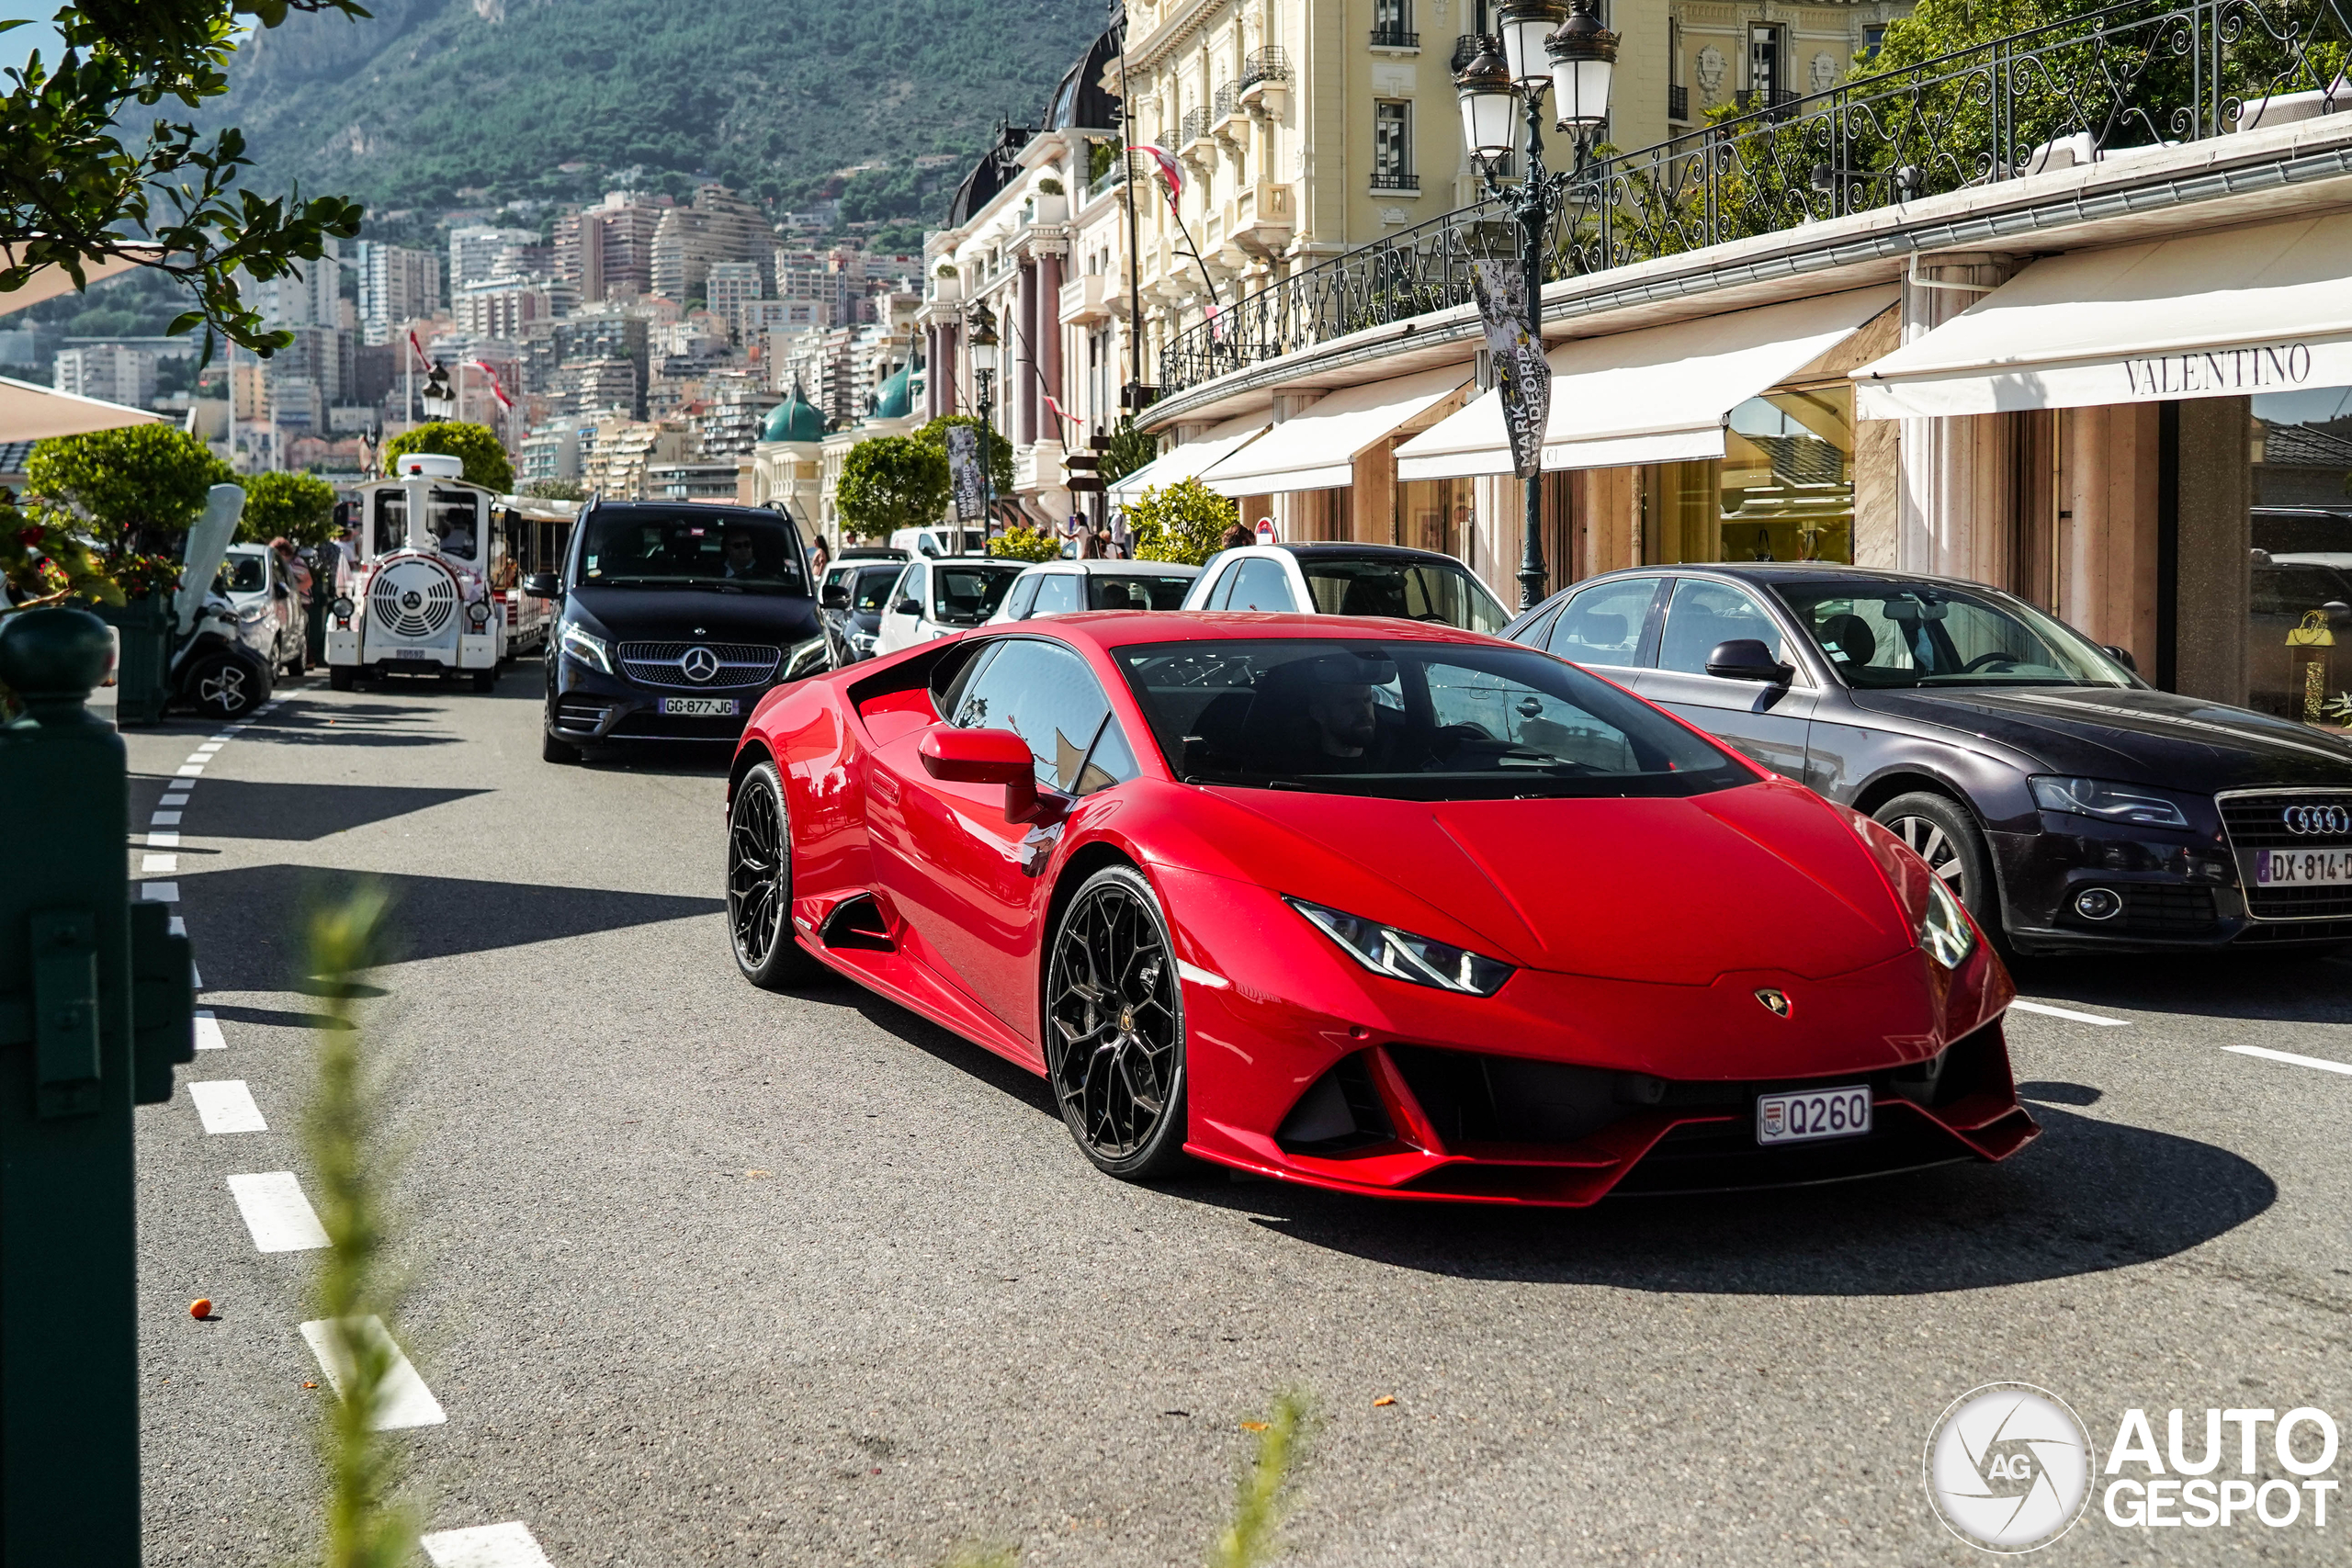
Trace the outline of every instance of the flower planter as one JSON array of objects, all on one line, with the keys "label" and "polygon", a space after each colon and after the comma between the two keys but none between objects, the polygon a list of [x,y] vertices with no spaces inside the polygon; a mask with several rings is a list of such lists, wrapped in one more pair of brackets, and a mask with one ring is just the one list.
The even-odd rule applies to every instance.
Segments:
[{"label": "flower planter", "polygon": [[89,611],[118,631],[120,651],[116,670],[118,726],[158,723],[170,696],[168,668],[172,620],[170,594],[157,593],[119,605],[92,604]]}]

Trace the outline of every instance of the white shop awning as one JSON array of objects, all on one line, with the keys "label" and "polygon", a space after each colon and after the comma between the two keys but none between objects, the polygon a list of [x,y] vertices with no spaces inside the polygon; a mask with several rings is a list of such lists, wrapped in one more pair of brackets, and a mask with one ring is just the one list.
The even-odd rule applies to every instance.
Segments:
[{"label": "white shop awning", "polygon": [[2064,254],[2034,263],[1962,313],[1875,363],[1855,371],[1858,418],[1893,419],[2139,402],[2352,385],[2352,214],[2337,214]]},{"label": "white shop awning", "polygon": [[[1567,343],[1546,355],[1555,375],[1542,465],[1547,471],[1723,457],[1725,423],[1733,409],[1798,372],[1896,301],[1899,290],[1888,285]],[[1511,473],[1498,392],[1491,392],[1397,448],[1399,481]]]},{"label": "white shop awning", "polygon": [[1215,426],[1202,436],[1176,447],[1106,487],[1106,492],[1114,503],[1139,499],[1147,490],[1165,487],[1193,477],[1251,442],[1270,426],[1268,415],[1252,414]]},{"label": "white shop awning", "polygon": [[130,407],[61,392],[11,378],[0,378],[0,442],[32,441],[151,423],[163,423],[163,416]]},{"label": "white shop awning", "polygon": [[1207,487],[1227,496],[1257,495],[1351,486],[1354,457],[1461,388],[1467,378],[1462,369],[1450,367],[1339,389],[1273,427],[1266,435],[1201,475]]}]

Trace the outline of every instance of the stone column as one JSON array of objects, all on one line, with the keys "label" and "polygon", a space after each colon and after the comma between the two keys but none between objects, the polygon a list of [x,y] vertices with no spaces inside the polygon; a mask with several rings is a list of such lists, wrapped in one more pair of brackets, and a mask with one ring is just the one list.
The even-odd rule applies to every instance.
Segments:
[{"label": "stone column", "polygon": [[1006,333],[1009,367],[1008,394],[1012,441],[1016,447],[1027,446],[1035,441],[1034,347],[1036,341],[1036,270],[1031,264],[1021,265],[1015,282],[1012,332]]},{"label": "stone column", "polygon": [[2186,400],[2177,404],[2177,507],[2174,631],[2175,689],[2182,694],[2242,705],[2249,695],[2248,658],[2252,482],[2250,451],[2250,400],[2244,397]]},{"label": "stone column", "polygon": [[[2013,542],[2017,528],[2013,419],[2004,413],[1900,421],[1901,491],[1893,563],[1900,570],[1955,576],[2007,589],[2014,574]],[[1936,283],[1968,284],[1988,290],[2015,274],[2017,264],[2010,256],[1965,252],[1928,258],[1917,267],[1921,278]],[[1984,297],[1982,292],[1905,284],[1903,341],[1915,341]]]},{"label": "stone column", "polygon": [[1038,438],[1067,446],[1070,433],[1044,403],[1044,394],[1049,394],[1066,409],[1070,401],[1063,378],[1062,330],[1059,318],[1061,257],[1048,253],[1038,259],[1034,276],[1037,290],[1037,303],[1034,310],[1033,342],[1037,353],[1042,380],[1039,390],[1035,419]]},{"label": "stone column", "polygon": [[2126,648],[2152,682],[2158,673],[2159,404],[2146,403],[2058,410],[2058,446],[2062,471],[2055,534],[2055,614],[2098,643]]}]

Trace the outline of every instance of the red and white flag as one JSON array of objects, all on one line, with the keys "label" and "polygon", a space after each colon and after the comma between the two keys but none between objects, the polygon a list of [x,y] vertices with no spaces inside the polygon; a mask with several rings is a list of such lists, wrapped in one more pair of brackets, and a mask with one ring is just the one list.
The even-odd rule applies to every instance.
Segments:
[{"label": "red and white flag", "polygon": [[433,363],[424,351],[413,328],[407,334],[409,346],[415,356],[417,367],[429,371],[433,368]]},{"label": "red and white flag", "polygon": [[1148,143],[1128,146],[1125,150],[1130,153],[1141,152],[1152,158],[1168,187],[1168,199],[1172,212],[1176,211],[1178,199],[1183,187],[1183,178],[1181,165],[1172,154],[1159,145]]},{"label": "red and white flag", "polygon": [[1055,398],[1050,393],[1040,393],[1043,400],[1047,408],[1060,420],[1070,424],[1080,424],[1080,421],[1063,410]]},{"label": "red and white flag", "polygon": [[511,397],[504,391],[497,371],[494,367],[478,359],[469,359],[464,363],[469,367],[480,371],[489,378],[492,394],[503,409],[512,410],[513,404]]}]

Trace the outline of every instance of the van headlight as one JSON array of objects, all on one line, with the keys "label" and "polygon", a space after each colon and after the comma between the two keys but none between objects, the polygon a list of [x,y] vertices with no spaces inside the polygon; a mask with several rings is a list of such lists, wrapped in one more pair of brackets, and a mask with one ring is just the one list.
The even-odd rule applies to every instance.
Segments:
[{"label": "van headlight", "polygon": [[606,643],[572,622],[565,622],[561,629],[560,643],[564,651],[577,661],[595,671],[609,675],[614,673]]},{"label": "van headlight", "polygon": [[356,606],[354,601],[347,595],[338,595],[333,602],[331,608],[333,614],[337,619],[347,622],[355,612]]},{"label": "van headlight", "polygon": [[1975,931],[1964,910],[1939,876],[1929,874],[1927,883],[1927,899],[1918,931],[1920,945],[1936,963],[1948,969],[1956,969],[1973,949],[1977,940]]},{"label": "van headlight", "polygon": [[786,683],[827,672],[831,667],[831,653],[826,637],[821,635],[787,646],[781,660],[777,680],[778,683]]}]

